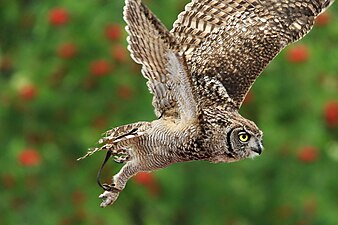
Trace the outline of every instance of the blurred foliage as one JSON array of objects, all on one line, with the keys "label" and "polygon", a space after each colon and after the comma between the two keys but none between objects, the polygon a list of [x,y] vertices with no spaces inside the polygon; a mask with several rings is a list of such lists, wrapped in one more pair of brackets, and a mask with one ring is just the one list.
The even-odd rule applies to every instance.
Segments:
[{"label": "blurred foliage", "polygon": [[[301,41],[290,46],[275,59],[258,79],[241,110],[242,114],[256,122],[265,133],[265,152],[260,158],[230,164],[212,164],[205,162],[195,162],[178,164],[151,174],[140,174],[130,181],[114,206],[101,210],[97,197],[101,191],[95,182],[96,174],[104,154],[99,154],[78,163],[75,159],[83,155],[88,147],[95,145],[102,132],[112,127],[137,121],[155,119],[151,103],[151,96],[140,73],[140,67],[132,62],[126,49],[126,35],[122,18],[123,0],[94,0],[76,1],[66,0],[54,1],[14,0],[0,2],[0,145],[2,151],[0,161],[0,225],[21,224],[67,225],[72,224],[133,224],[138,225],[197,224],[214,224],[239,225],[266,224],[329,225],[338,223],[338,141],[337,125],[338,97],[338,26],[338,7],[334,4],[329,11],[319,18],[313,31]],[[169,29],[186,2],[178,0],[144,0]],[[103,174],[107,179],[119,169],[110,162]]]}]

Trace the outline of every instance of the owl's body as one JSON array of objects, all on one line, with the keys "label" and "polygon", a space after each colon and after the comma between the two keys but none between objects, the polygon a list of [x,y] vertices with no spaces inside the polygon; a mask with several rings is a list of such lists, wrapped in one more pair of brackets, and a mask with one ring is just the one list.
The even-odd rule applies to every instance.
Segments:
[{"label": "owl's body", "polygon": [[111,185],[104,185],[105,191],[100,197],[105,201],[100,205],[104,207],[114,202],[130,177],[141,171],[150,171],[165,167],[177,162],[196,160],[207,160],[211,162],[232,162],[262,154],[262,133],[254,123],[242,117],[238,112],[245,96],[258,76],[273,58],[287,45],[300,39],[312,28],[315,18],[331,4],[334,0],[192,0],[178,18],[169,32],[140,0],[125,0],[124,17],[127,23],[129,49],[135,62],[142,64],[142,73],[148,80],[147,84],[151,93],[154,95],[153,104],[158,119],[151,122],[141,122],[123,126],[110,130],[100,141],[101,146],[88,153],[85,157],[101,150],[106,150],[117,162],[126,163],[114,177]]}]

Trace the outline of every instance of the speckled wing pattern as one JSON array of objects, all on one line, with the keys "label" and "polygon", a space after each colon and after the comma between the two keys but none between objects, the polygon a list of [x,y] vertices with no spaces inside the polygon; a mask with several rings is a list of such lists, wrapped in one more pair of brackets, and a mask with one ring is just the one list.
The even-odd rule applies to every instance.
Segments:
[{"label": "speckled wing pattern", "polygon": [[188,78],[187,71],[184,59],[176,54],[178,45],[174,37],[162,24],[148,8],[139,0],[126,0],[124,11],[124,18],[127,23],[126,29],[129,35],[127,40],[129,45],[128,48],[134,61],[142,65],[142,73],[148,80],[147,84],[150,91],[153,95],[153,105],[157,116],[185,117],[187,118],[195,116],[195,102],[191,87],[191,82]]},{"label": "speckled wing pattern", "polygon": [[[299,39],[309,32],[314,23],[314,19],[334,1],[332,0],[217,0],[194,0],[187,4],[184,11],[180,14],[171,31],[181,45],[180,54],[185,56],[188,66],[197,89],[200,93],[199,99],[206,102],[210,96],[207,85],[211,79],[222,84],[225,88],[227,93],[233,101],[236,111],[241,105],[245,96],[258,76],[271,60],[287,45]],[[217,104],[217,99],[213,104]]]}]

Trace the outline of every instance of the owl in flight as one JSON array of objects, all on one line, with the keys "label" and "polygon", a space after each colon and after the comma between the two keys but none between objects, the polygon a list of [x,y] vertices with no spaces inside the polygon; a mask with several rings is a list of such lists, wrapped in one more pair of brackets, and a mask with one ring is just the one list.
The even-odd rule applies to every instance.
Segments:
[{"label": "owl in flight", "polygon": [[260,73],[277,54],[287,45],[300,39],[312,29],[316,17],[331,5],[334,0],[192,0],[174,23],[170,32],[140,0],[125,0],[124,16],[127,26],[129,50],[134,61],[142,65],[142,73],[147,80],[148,87],[153,96],[153,105],[158,119],[151,122],[139,122],[118,127],[106,132],[105,136],[99,141],[100,147],[91,150],[82,159],[100,150],[107,151],[105,162],[111,157],[117,162],[125,164],[112,179],[112,184],[100,184],[105,191],[99,196],[103,201],[100,206],[105,207],[114,203],[130,178],[140,171],[150,171],[166,167],[174,163],[195,160],[205,160],[216,163],[221,162],[232,162],[260,155],[263,151],[262,140],[262,131],[251,121],[241,116],[238,111],[247,93]]}]

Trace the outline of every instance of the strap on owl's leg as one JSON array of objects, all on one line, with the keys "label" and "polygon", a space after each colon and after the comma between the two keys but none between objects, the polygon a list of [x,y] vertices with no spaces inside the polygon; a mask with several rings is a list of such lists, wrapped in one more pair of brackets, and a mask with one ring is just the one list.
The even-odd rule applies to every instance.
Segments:
[{"label": "strap on owl's leg", "polygon": [[101,166],[97,175],[97,182],[98,184],[103,190],[111,192],[118,192],[122,191],[114,187],[114,184],[109,184],[111,185],[104,183],[103,185],[100,180],[100,179],[102,171],[105,165],[109,159],[112,155],[112,151],[110,150],[108,150],[106,154],[105,158]]}]

